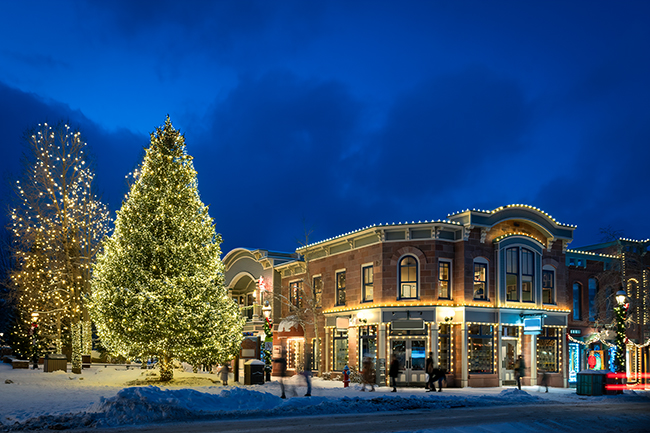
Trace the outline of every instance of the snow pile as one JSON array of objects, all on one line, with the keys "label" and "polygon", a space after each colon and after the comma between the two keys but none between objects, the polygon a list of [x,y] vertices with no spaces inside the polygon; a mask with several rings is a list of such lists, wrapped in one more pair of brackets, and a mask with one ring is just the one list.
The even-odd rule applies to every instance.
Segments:
[{"label": "snow pile", "polygon": [[648,392],[625,391],[624,395],[591,397],[577,396],[574,389],[550,388],[547,394],[541,387],[529,386],[522,390],[515,388],[446,388],[441,392],[427,392],[422,388],[400,388],[397,393],[390,392],[391,388],[384,386],[377,387],[375,392],[364,392],[358,383],[344,389],[341,382],[313,378],[312,397],[297,397],[307,392],[301,375],[286,379],[286,399],[280,399],[281,389],[277,381],[251,386],[240,385],[228,386],[217,385],[216,376],[207,372],[176,371],[173,382],[151,384],[150,380],[156,380],[152,371],[129,368],[123,366],[95,365],[78,375],[63,372],[45,373],[41,370],[12,369],[8,364],[0,364],[0,431],[52,429],[56,430],[100,427],[156,424],[166,422],[204,421],[269,417],[323,415],[454,408],[557,403],[576,404],[582,400],[609,405],[625,401],[650,401]]},{"label": "snow pile", "polygon": [[96,412],[102,414],[102,418],[110,420],[110,424],[125,424],[155,422],[172,419],[176,420],[193,418],[198,416],[211,415],[245,410],[250,411],[255,411],[272,409],[281,404],[282,399],[274,395],[241,388],[224,389],[217,395],[189,389],[167,390],[161,389],[155,386],[126,388],[118,392],[117,396],[102,400],[99,404]]},{"label": "snow pile", "polygon": [[217,419],[228,419],[250,417],[296,416],[408,410],[497,405],[515,402],[522,404],[545,401],[524,391],[506,390],[495,396],[468,396],[461,398],[457,396],[434,393],[423,395],[388,395],[378,394],[373,398],[353,397],[332,398],[328,397],[297,397],[284,400],[273,394],[246,388],[236,388],[208,387],[222,390],[217,394],[189,389],[162,389],[156,386],[123,388],[115,397],[103,398],[83,412],[54,415],[43,415],[5,426],[7,430],[40,429],[70,429],[88,427],[101,427],[161,423],[159,422]]}]

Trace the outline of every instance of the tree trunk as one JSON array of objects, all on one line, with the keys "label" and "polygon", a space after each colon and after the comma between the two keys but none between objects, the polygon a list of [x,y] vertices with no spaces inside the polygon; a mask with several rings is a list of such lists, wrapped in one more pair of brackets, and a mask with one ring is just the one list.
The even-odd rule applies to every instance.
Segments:
[{"label": "tree trunk", "polygon": [[83,325],[81,321],[78,321],[72,325],[72,336],[71,334],[72,342],[72,358],[71,362],[72,366],[72,372],[76,374],[81,374],[82,364],[82,327]]},{"label": "tree trunk", "polygon": [[173,379],[173,368],[171,356],[164,354],[160,359],[160,379],[163,383],[169,381]]},{"label": "tree trunk", "polygon": [[82,354],[86,355],[90,355],[92,350],[92,323],[88,313],[88,309],[84,308],[83,316],[82,337]]}]

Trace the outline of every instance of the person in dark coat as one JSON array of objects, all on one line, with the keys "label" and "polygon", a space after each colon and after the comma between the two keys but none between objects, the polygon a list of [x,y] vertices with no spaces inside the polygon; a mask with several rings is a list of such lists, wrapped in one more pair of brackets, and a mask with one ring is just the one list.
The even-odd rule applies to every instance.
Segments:
[{"label": "person in dark coat", "polygon": [[396,380],[398,376],[399,372],[399,362],[396,357],[397,356],[393,355],[389,370],[390,383],[392,387],[393,388],[391,392],[397,392],[396,385]]},{"label": "person in dark coat", "polygon": [[311,353],[308,350],[305,355],[305,359],[304,363],[303,374],[302,372],[305,382],[307,388],[305,396],[311,396],[311,391],[312,385],[311,383],[312,371],[311,367],[312,361]]},{"label": "person in dark coat", "polygon": [[433,352],[429,352],[429,357],[426,359],[425,370],[428,376],[427,382],[425,386],[426,391],[429,392],[435,390],[434,383],[434,367]]},{"label": "person in dark coat", "polygon": [[541,376],[542,374],[541,381],[541,386],[545,387],[545,392],[548,393],[548,385],[549,379],[548,372],[545,370],[541,370]]},{"label": "person in dark coat", "polygon": [[518,358],[515,363],[515,375],[518,389],[521,390],[521,379],[524,375],[526,366],[523,357],[523,355],[519,355]]},{"label": "person in dark coat", "polygon": [[282,350],[281,357],[272,361],[278,364],[278,370],[280,377],[279,381],[281,386],[281,398],[286,399],[285,388],[285,384],[284,382],[287,375],[287,369],[286,350]]},{"label": "person in dark coat", "polygon": [[442,392],[442,385],[443,379],[446,383],[446,370],[443,368],[434,368],[432,374],[433,379],[431,381],[431,390],[435,392],[435,383],[438,382],[438,392]]}]

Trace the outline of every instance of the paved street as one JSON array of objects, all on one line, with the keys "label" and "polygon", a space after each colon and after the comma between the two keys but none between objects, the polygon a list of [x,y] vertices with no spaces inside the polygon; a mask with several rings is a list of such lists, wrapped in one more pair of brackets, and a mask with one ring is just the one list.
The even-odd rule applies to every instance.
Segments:
[{"label": "paved street", "polygon": [[180,432],[205,433],[228,433],[257,432],[261,433],[290,432],[316,433],[351,432],[359,433],[396,432],[414,432],[419,430],[432,429],[438,432],[533,432],[537,431],[586,432],[650,432],[650,403],[615,403],[611,405],[592,404],[587,400],[579,405],[553,403],[533,405],[474,408],[454,408],[431,411],[412,411],[306,417],[237,420],[149,425],[141,428],[127,427],[87,430],[96,433],[115,433],[128,432],[147,433],[151,432],[162,433]]}]

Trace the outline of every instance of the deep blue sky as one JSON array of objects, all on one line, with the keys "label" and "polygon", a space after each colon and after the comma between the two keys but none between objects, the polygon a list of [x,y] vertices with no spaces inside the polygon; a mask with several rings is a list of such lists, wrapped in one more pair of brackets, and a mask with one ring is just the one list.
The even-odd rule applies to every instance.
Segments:
[{"label": "deep blue sky", "polygon": [[[438,219],[465,208],[491,209],[516,202],[537,206],[564,223],[579,225],[570,248],[600,241],[599,228],[609,226],[636,240],[650,238],[648,178],[650,155],[650,1],[636,1],[302,1],[32,1],[0,2],[0,120],[2,155],[0,169],[10,177],[18,174],[22,132],[40,122],[67,120],[80,129],[96,157],[97,187],[114,212],[126,191],[125,175],[139,164],[151,133],[169,114],[175,127],[185,134],[188,153],[194,156],[201,195],[224,238],[223,252],[239,246],[291,251],[303,232],[303,221],[314,229],[313,242],[375,223]],[[5,202],[9,187],[3,183],[1,193]]]}]

